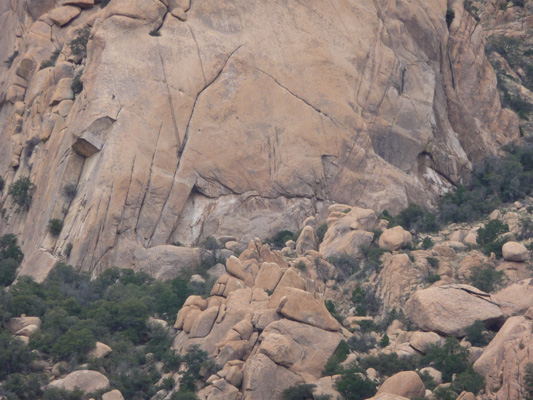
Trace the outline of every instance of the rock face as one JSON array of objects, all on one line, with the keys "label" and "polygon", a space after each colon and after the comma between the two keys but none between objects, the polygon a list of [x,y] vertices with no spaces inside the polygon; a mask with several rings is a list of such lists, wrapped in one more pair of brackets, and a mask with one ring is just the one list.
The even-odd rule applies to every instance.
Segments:
[{"label": "rock face", "polygon": [[77,388],[83,392],[88,393],[107,388],[109,385],[109,380],[102,374],[96,371],[84,370],[76,371],[69,374],[64,378],[54,381],[49,384],[49,387],[55,387],[71,391]]},{"label": "rock face", "polygon": [[[29,0],[25,2],[4,2],[1,15],[0,60],[13,60],[0,66],[0,172],[7,184],[28,175],[36,186],[30,211],[18,214],[5,190],[1,198],[6,215],[0,234],[13,231],[20,236],[24,253],[31,254],[41,248],[58,257],[70,242],[73,246],[68,262],[95,273],[118,264],[158,274],[159,261],[166,265],[183,265],[174,260],[194,256],[184,248],[171,249],[170,243],[197,243],[208,235],[233,236],[243,244],[256,236],[266,237],[283,228],[297,229],[304,216],[321,212],[332,201],[381,210],[397,211],[411,201],[425,205],[452,182],[459,182],[474,161],[495,150],[498,145],[518,136],[517,116],[500,107],[493,70],[485,57],[481,28],[458,1],[338,2],[334,5],[317,0],[292,4],[238,0],[230,3],[202,0],[186,6],[156,1],[113,0],[106,8],[93,7],[91,1],[60,2]],[[72,53],[70,43],[80,35],[78,30],[87,25],[90,31],[86,55]],[[59,238],[49,238],[46,227],[51,218],[65,220]],[[82,73],[83,90],[73,96],[67,83]],[[62,49],[55,66],[39,70],[39,66],[57,49]],[[448,7],[454,7],[455,17],[449,28],[444,18]],[[67,183],[77,187],[75,198],[62,195]],[[156,28],[162,36],[147,35]]]},{"label": "rock face", "polygon": [[445,335],[464,336],[466,328],[479,319],[489,325],[503,319],[503,315],[499,306],[492,300],[491,296],[471,286],[455,284],[457,285],[448,285],[416,291],[406,304],[406,315],[423,330],[436,332]]},{"label": "rock face", "polygon": [[506,316],[524,312],[533,305],[533,279],[526,279],[511,285],[499,291],[494,295],[494,299],[498,302],[502,310]]},{"label": "rock face", "polygon": [[533,362],[533,322],[522,315],[509,318],[486,348],[481,356],[474,364],[474,370],[486,378],[486,392],[492,395],[491,397],[499,400],[525,398],[524,368],[527,363]]},{"label": "rock face", "polygon": [[377,394],[386,393],[394,394],[400,396],[407,397],[405,398],[421,397],[425,396],[425,386],[418,374],[413,371],[404,371],[396,374],[387,379],[380,387]]},{"label": "rock face", "polygon": [[[247,251],[243,252],[239,259],[229,258],[226,263],[227,270],[245,277],[243,281],[234,276],[224,275],[219,278],[210,297],[206,301],[198,296],[190,296],[178,314],[175,326],[179,331],[172,346],[182,353],[187,352],[191,345],[198,345],[214,357],[216,363],[223,368],[208,379],[208,385],[199,392],[201,399],[267,399],[281,400],[281,392],[289,386],[319,379],[325,363],[337,348],[342,337],[338,322],[331,317],[307,272],[279,265],[271,261],[277,258],[277,253],[252,242]],[[265,279],[269,275],[275,279]]]}]

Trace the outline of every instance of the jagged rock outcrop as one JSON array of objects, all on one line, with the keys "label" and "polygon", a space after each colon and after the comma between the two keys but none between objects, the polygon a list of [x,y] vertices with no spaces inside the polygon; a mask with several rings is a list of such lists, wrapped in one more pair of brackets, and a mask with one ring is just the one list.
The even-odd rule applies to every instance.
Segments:
[{"label": "jagged rock outcrop", "polygon": [[[74,244],[67,261],[95,273],[114,265],[145,270],[157,276],[171,277],[172,273],[157,270],[160,263],[177,268],[199,258],[193,251],[170,243],[196,243],[209,235],[233,236],[243,244],[256,236],[265,237],[282,228],[296,229],[305,216],[322,212],[331,201],[396,211],[411,201],[427,205],[446,187],[463,179],[472,162],[497,149],[498,145],[518,136],[517,117],[508,110],[501,110],[493,71],[484,55],[482,28],[463,9],[463,1],[388,2],[311,2],[293,4],[238,1],[234,3],[202,1],[184,6],[156,1],[113,0],[106,8],[93,7],[91,1],[65,2],[27,0],[23,2],[4,2],[1,9],[0,60],[9,62],[0,65],[0,172],[8,184],[27,175],[36,186],[29,212],[16,212],[6,190],[2,194],[2,207],[7,209],[0,231],[18,233],[28,258],[41,248],[57,257],[64,256],[68,243]],[[70,48],[85,25],[90,30],[86,57]],[[47,223],[54,217],[65,221],[59,238],[47,234]],[[82,93],[72,93],[67,85],[82,76]],[[39,68],[57,49],[60,53],[54,67]],[[456,13],[449,27],[444,18],[449,5]],[[67,184],[77,187],[73,198],[62,195]]]},{"label": "jagged rock outcrop", "polygon": [[486,381],[486,393],[499,400],[515,398],[525,398],[525,386],[524,379],[525,365],[533,361],[533,325],[532,320],[524,316],[515,316],[509,318],[483,352],[481,356],[474,364],[474,370],[483,376]]},{"label": "jagged rock outcrop", "polygon": [[178,314],[175,327],[179,332],[175,339],[173,347],[181,352],[187,352],[191,345],[198,345],[214,357],[215,362],[223,368],[207,380],[208,385],[199,392],[200,399],[280,399],[283,389],[298,383],[313,382],[319,379],[324,365],[336,349],[342,337],[339,324],[327,311],[323,298],[315,291],[315,283],[302,271],[272,262],[279,254],[254,241],[239,259],[232,257],[225,262],[228,274],[220,277],[213,287],[212,295],[206,300],[198,296],[190,296]]}]

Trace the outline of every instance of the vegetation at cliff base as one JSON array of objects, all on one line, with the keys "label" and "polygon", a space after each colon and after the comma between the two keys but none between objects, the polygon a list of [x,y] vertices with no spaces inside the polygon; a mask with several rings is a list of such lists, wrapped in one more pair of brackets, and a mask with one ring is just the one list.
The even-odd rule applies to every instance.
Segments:
[{"label": "vegetation at cliff base", "polygon": [[[184,359],[172,350],[172,340],[166,328],[156,322],[149,322],[149,317],[154,316],[173,323],[177,313],[191,292],[185,280],[178,278],[164,282],[156,281],[145,273],[126,269],[111,268],[103,272],[98,278],[91,280],[89,275],[78,271],[66,264],[57,264],[43,283],[37,283],[27,277],[20,278],[8,290],[0,290],[0,380],[4,381],[0,392],[10,400],[22,400],[29,398],[67,399],[44,389],[42,364],[63,362],[66,374],[82,363],[87,363],[88,369],[102,371],[110,380],[112,388],[118,388],[126,399],[146,399],[154,395],[159,389],[158,384],[162,372],[177,371],[183,361],[186,368],[182,376],[184,388],[192,388],[201,367],[212,367],[206,353],[194,348]],[[7,321],[22,314],[40,317],[43,325],[32,336],[28,347],[7,331]],[[5,260],[13,260],[18,265],[23,257],[14,235],[6,235],[0,239],[0,268]],[[91,358],[90,353],[97,341],[107,344],[112,348],[112,352],[104,358]],[[0,271],[9,277],[2,281],[3,285],[12,283],[13,276]],[[163,371],[159,373],[154,363],[161,363]]]}]

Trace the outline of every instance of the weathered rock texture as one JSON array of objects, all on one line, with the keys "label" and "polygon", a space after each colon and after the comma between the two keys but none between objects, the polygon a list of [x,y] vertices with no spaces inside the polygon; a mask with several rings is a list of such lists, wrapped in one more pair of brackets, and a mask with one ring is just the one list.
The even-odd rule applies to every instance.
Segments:
[{"label": "weathered rock texture", "polygon": [[499,306],[492,300],[490,295],[471,286],[456,284],[416,291],[406,304],[406,315],[423,330],[436,332],[446,335],[464,336],[466,328],[473,324],[477,320],[483,321],[488,325],[503,320],[503,313]]},{"label": "weathered rock texture", "polygon": [[[234,1],[230,2],[195,1],[191,7],[168,7],[159,1],[114,0],[105,8],[91,7],[91,1],[56,7],[52,0],[1,3],[0,61],[18,53],[11,64],[0,64],[0,172],[8,184],[21,177],[30,176],[36,187],[30,211],[16,213],[5,190],[1,200],[7,211],[0,233],[12,231],[20,236],[24,251],[29,257],[41,247],[58,257],[70,242],[74,245],[68,261],[94,273],[114,265],[129,266],[158,275],[160,261],[178,268],[196,256],[186,249],[167,246],[174,242],[194,243],[209,235],[233,235],[244,244],[256,235],[265,237],[282,228],[296,228],[304,216],[319,212],[331,201],[396,211],[411,201],[426,205],[453,182],[459,182],[474,162],[518,134],[516,115],[500,108],[494,72],[485,57],[481,29],[458,0],[396,1],[323,2],[316,0],[299,3]],[[91,29],[86,56],[71,53],[70,43],[85,24]],[[48,236],[46,226],[51,218],[64,219],[64,227],[58,239]],[[81,72],[84,89],[73,98],[67,83]],[[62,51],[54,67],[38,68],[57,48]],[[61,194],[67,183],[78,187],[74,199]],[[444,16],[449,5],[456,11],[454,20],[448,28]],[[147,34],[158,29],[161,37]]]},{"label": "weathered rock texture", "polygon": [[[238,258],[229,258],[226,264],[228,274],[220,277],[213,288],[212,295],[206,301],[198,296],[190,296],[178,314],[174,327],[179,330],[174,342],[174,348],[183,353],[196,344],[213,356],[222,369],[207,380],[208,385],[199,392],[200,399],[280,399],[283,390],[294,384],[317,381],[327,360],[334,352],[343,336],[337,321],[331,317],[315,287],[319,283],[309,279],[308,273],[272,262],[279,254],[260,246],[260,242],[251,242],[249,248]],[[264,278],[266,273],[273,278],[267,282]]]}]

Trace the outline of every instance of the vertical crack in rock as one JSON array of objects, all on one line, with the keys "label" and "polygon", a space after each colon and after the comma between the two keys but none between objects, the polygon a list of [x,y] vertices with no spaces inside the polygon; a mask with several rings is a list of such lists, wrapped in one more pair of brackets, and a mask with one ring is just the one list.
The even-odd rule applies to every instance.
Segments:
[{"label": "vertical crack in rock", "polygon": [[[96,253],[97,248],[100,241],[100,235],[104,232],[106,225],[108,217],[109,210],[112,199],[114,188],[114,182],[113,180],[112,184],[107,203],[103,221],[98,232],[93,251],[92,250],[91,264],[93,268],[93,271],[97,266],[97,265],[94,261],[94,256]],[[97,208],[100,209],[100,207]],[[108,250],[107,248],[106,251]]]},{"label": "vertical crack in rock", "polygon": [[[123,206],[119,224],[117,228],[117,234],[120,233],[119,230],[123,223],[124,215],[126,209],[128,205],[128,200],[130,192],[133,179],[134,172],[136,159],[137,154],[135,154],[132,162],[132,166],[130,172],[130,178],[129,182],[128,187],[124,201],[124,205]],[[157,147],[157,143],[156,141],[156,145]]]},{"label": "vertical crack in rock", "polygon": [[161,49],[158,42],[157,46],[158,48],[158,52],[162,68],[163,76],[163,81],[167,90],[168,98],[171,114],[177,145],[178,156],[182,155],[181,154],[180,150],[182,146],[178,128],[176,116],[172,98],[168,82],[164,63],[163,58],[161,53]]},{"label": "vertical crack in rock", "polygon": [[[171,188],[166,198],[160,214],[150,237],[150,243],[161,221],[162,218],[175,185],[177,175],[181,169],[182,155],[185,150],[190,133],[190,124],[194,114],[197,103],[202,93],[212,85],[220,77],[229,61],[233,56],[242,46],[240,45],[229,54],[218,72],[211,81],[206,84],[198,93],[196,96],[186,127],[183,144],[180,151],[178,149],[178,164],[174,174]],[[179,214],[169,232],[169,236],[165,239],[167,243],[176,228],[179,218]],[[188,190],[192,190],[193,184]],[[181,207],[185,206],[185,202]]]},{"label": "vertical crack in rock", "polygon": [[222,73],[230,59],[243,45],[239,45],[238,47],[229,54],[221,68],[214,78],[201,89],[196,96],[187,124],[182,148],[177,152],[180,157],[177,169],[179,169],[181,162],[181,156],[185,149],[189,136],[190,132],[189,131],[190,123],[194,114],[195,109],[200,96],[203,92],[217,80]]},{"label": "vertical crack in rock", "polygon": [[314,110],[316,112],[330,120],[336,127],[338,127],[338,123],[331,117],[329,115],[318,108],[314,106],[309,102],[301,97],[297,95],[285,86],[283,85],[276,79],[273,76],[257,67],[254,67],[254,69],[269,77],[271,79],[280,87],[282,88],[296,98],[303,102],[308,106]]},{"label": "vertical crack in rock", "polygon": [[205,85],[207,80],[206,78],[202,60],[199,46],[196,38],[191,26],[189,24],[189,29],[191,33],[191,35],[195,43],[197,48],[197,52],[203,77],[204,85]]},{"label": "vertical crack in rock", "polygon": [[[139,224],[140,217],[143,209],[146,197],[150,189],[153,171],[153,168],[158,147],[158,145],[162,129],[163,123],[161,123],[153,153],[150,168],[149,177],[140,206],[139,205],[137,218],[134,229],[134,232],[137,232],[137,228]],[[169,194],[172,189],[171,187]],[[144,238],[145,240],[149,238]],[[153,236],[153,230],[152,233]]]}]

